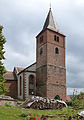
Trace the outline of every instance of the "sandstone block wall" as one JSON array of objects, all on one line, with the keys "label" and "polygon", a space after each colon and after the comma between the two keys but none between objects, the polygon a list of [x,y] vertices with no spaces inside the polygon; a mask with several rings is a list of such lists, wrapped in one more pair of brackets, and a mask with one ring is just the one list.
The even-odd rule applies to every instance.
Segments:
[{"label": "sandstone block wall", "polygon": [[[66,96],[66,77],[65,60],[65,36],[62,35],[58,33],[48,29],[46,29],[46,30],[40,33],[37,37],[37,55],[36,55],[37,57],[36,62],[37,60],[36,66],[37,70],[36,68],[36,73],[37,89],[37,93],[38,93],[37,95],[50,98],[54,98],[57,95],[59,95],[61,99],[64,99]],[[58,36],[59,38],[59,42],[55,41],[54,38],[55,34],[57,38]],[[42,35],[43,36],[43,40],[41,44],[40,42],[40,39]],[[56,54],[55,49],[58,48],[59,52],[60,53]],[[43,52],[40,56],[40,51],[41,47],[43,50]]]},{"label": "sandstone block wall", "polygon": [[12,97],[13,98],[17,98],[18,96],[17,83],[17,81],[15,80],[7,80],[5,83],[7,89],[10,90],[5,94]]}]

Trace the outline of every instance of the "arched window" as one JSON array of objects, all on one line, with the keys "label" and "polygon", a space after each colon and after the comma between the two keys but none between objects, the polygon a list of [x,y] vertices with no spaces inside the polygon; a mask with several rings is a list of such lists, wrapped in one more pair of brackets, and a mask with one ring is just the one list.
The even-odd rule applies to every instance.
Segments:
[{"label": "arched window", "polygon": [[20,75],[20,97],[22,93],[21,87],[22,89],[22,77]]},{"label": "arched window", "polygon": [[[34,75],[30,75],[29,78],[29,95],[34,95],[34,79]],[[32,84],[33,86],[31,86]]]},{"label": "arched window", "polygon": [[54,53],[59,54],[59,50],[56,46],[55,51],[56,52]]},{"label": "arched window", "polygon": [[34,84],[34,75],[30,75],[29,78],[29,84]]}]

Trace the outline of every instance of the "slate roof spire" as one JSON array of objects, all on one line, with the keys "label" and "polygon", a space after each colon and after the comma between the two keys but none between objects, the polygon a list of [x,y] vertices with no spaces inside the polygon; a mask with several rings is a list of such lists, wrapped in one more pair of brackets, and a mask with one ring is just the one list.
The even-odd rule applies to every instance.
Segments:
[{"label": "slate roof spire", "polygon": [[45,30],[47,28],[54,31],[59,33],[62,34],[63,34],[60,30],[54,19],[51,9],[51,5],[50,8],[45,22],[42,30]]}]

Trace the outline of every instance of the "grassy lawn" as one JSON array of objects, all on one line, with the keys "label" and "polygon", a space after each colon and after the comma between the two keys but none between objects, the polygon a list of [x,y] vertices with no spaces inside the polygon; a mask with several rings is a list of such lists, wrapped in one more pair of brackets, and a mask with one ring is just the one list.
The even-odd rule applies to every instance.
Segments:
[{"label": "grassy lawn", "polygon": [[[54,118],[49,118],[46,120],[68,120],[69,116],[72,116],[77,114],[78,112],[78,110],[74,110],[70,108],[64,108],[61,110],[39,110],[25,109],[21,108],[13,107],[0,106],[0,120],[25,120],[25,118],[21,116],[22,113],[26,114],[31,113],[35,113],[41,116],[42,115],[55,115],[58,117]],[[62,117],[61,115],[65,115],[67,117]],[[78,119],[74,119],[72,120],[76,120]]]},{"label": "grassy lawn", "polygon": [[14,107],[11,108],[3,106],[1,107],[0,105],[0,120],[24,120],[24,118],[20,117],[20,115],[22,112],[22,110],[17,108],[12,108]]}]

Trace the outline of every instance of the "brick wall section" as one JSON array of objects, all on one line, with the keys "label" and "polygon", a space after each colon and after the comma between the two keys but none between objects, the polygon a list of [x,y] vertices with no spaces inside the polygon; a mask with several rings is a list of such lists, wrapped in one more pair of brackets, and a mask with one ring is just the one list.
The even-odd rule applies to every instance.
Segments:
[{"label": "brick wall section", "polygon": [[64,100],[66,98],[65,94],[67,93],[65,92],[66,90],[65,86],[59,85],[54,85],[56,84],[52,85],[54,84],[48,84],[47,87],[47,98],[53,98],[57,95],[59,95],[61,100]]},{"label": "brick wall section", "polygon": [[63,68],[51,65],[48,65],[47,68],[47,97],[49,98],[53,98],[57,95],[59,95],[61,99],[64,99],[66,96],[66,70]]},{"label": "brick wall section", "polygon": [[[49,30],[47,30],[47,97],[53,98],[57,95],[59,95],[61,99],[64,99],[66,96],[66,76],[65,61],[65,37],[61,35],[59,35],[59,34]],[[58,36],[59,38],[59,42],[56,42],[54,39],[54,35]],[[56,46],[59,50],[59,54],[55,54],[55,50]]]},{"label": "brick wall section", "polygon": [[[40,33],[37,37],[37,68],[36,72],[37,86],[37,92],[39,96],[43,96],[44,98],[44,96],[49,98],[53,98],[57,95],[59,95],[61,99],[64,99],[66,96],[66,77],[65,60],[65,38],[64,36],[60,34],[55,32],[48,29],[44,30],[46,31]],[[59,42],[56,42],[54,39],[54,35],[59,36]],[[59,50],[59,54],[56,54],[55,51],[56,46]],[[43,36],[43,43],[40,43],[40,37]],[[43,48],[43,52],[41,56],[40,54],[40,48]],[[44,67],[45,66],[47,67]]]},{"label": "brick wall section", "polygon": [[[47,44],[45,44],[47,41],[47,31],[43,32],[39,37],[38,35],[37,41],[36,48],[37,46],[36,55],[36,60],[37,62],[36,67],[39,68],[41,66],[46,64],[47,62],[47,53],[46,55]],[[40,45],[40,37],[43,36],[43,41]],[[43,48],[43,52],[41,56],[40,54],[40,49]]]},{"label": "brick wall section", "polygon": [[13,98],[17,98],[18,94],[17,85],[17,81],[15,80],[7,80],[5,83],[6,88],[9,90],[6,94],[7,95],[12,97]]},{"label": "brick wall section", "polygon": [[36,79],[37,77],[36,82],[36,95],[45,97],[46,96],[46,92],[47,88],[46,87],[47,73],[47,66],[45,65],[41,67],[39,67],[36,71]]},{"label": "brick wall section", "polygon": [[[52,31],[48,30],[47,31],[47,64],[53,65],[56,66],[60,66],[65,67],[65,37],[63,37],[63,36],[56,33]],[[54,35],[59,36],[59,42],[56,42],[54,39]],[[55,54],[55,50],[56,46],[59,50],[59,54]]]}]

